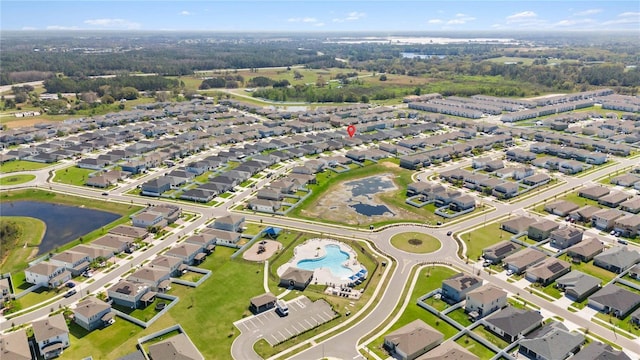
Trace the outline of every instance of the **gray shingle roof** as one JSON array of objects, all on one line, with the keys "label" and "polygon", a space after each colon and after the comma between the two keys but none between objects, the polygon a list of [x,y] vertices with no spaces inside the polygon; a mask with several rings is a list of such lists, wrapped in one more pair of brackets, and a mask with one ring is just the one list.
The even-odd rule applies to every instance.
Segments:
[{"label": "gray shingle roof", "polygon": [[504,331],[507,335],[515,336],[526,329],[537,323],[540,324],[543,318],[540,313],[530,310],[518,309],[510,306],[502,310],[487,317],[485,321]]},{"label": "gray shingle roof", "polygon": [[582,344],[585,340],[584,336],[581,334],[572,333],[558,326],[552,326],[550,329],[540,332],[539,337],[520,340],[520,348],[526,348],[547,359],[565,359],[571,351]]}]

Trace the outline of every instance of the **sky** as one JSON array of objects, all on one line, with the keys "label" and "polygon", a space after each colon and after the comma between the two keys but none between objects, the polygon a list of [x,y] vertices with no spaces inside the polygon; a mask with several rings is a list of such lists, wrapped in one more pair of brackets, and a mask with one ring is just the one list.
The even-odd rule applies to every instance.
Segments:
[{"label": "sky", "polygon": [[307,0],[246,0],[224,1],[217,0],[153,1],[149,0],[65,1],[0,0],[0,30],[73,30],[220,31],[231,32],[274,31],[278,32],[427,31],[515,30],[524,31],[545,30],[550,31],[573,30],[628,30],[640,32],[640,0],[609,1],[546,0],[530,1],[509,0],[495,1],[416,0],[404,1],[382,0],[353,0],[331,1]]}]

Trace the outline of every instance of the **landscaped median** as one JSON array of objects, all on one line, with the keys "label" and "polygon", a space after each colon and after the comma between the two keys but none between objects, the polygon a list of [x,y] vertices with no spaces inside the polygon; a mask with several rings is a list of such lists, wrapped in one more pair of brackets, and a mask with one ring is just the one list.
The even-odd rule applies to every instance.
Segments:
[{"label": "landscaped median", "polygon": [[4,176],[0,178],[0,185],[5,186],[19,185],[22,184],[27,183],[35,179],[36,177],[35,175],[29,174],[19,174],[17,175],[12,175]]},{"label": "landscaped median", "polygon": [[438,239],[425,233],[413,232],[407,232],[394,235],[390,241],[393,246],[404,251],[414,253],[429,253],[434,252],[441,248],[441,244]]}]

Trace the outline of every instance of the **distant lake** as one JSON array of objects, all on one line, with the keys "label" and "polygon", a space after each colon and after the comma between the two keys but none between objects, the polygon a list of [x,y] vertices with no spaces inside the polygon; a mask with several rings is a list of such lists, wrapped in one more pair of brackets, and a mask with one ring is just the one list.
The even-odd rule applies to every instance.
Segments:
[{"label": "distant lake", "polygon": [[103,211],[51,203],[28,201],[11,202],[3,203],[0,212],[1,216],[23,216],[36,218],[42,220],[46,225],[46,232],[40,245],[38,255],[47,253],[75,239],[112,222],[121,217],[121,215]]}]

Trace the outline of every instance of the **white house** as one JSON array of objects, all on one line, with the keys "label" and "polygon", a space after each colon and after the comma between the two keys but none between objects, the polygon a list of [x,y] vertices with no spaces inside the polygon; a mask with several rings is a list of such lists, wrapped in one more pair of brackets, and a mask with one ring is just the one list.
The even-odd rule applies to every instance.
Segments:
[{"label": "white house", "polygon": [[69,347],[70,343],[69,336],[69,330],[65,320],[63,314],[58,314],[43,320],[33,322],[32,326],[35,342],[37,345],[40,355],[46,359],[54,358],[60,356],[65,348]]},{"label": "white house", "polygon": [[36,285],[39,285],[45,287],[56,287],[71,279],[71,273],[66,269],[64,265],[55,264],[47,261],[42,261],[26,269],[25,274],[26,282]]}]

